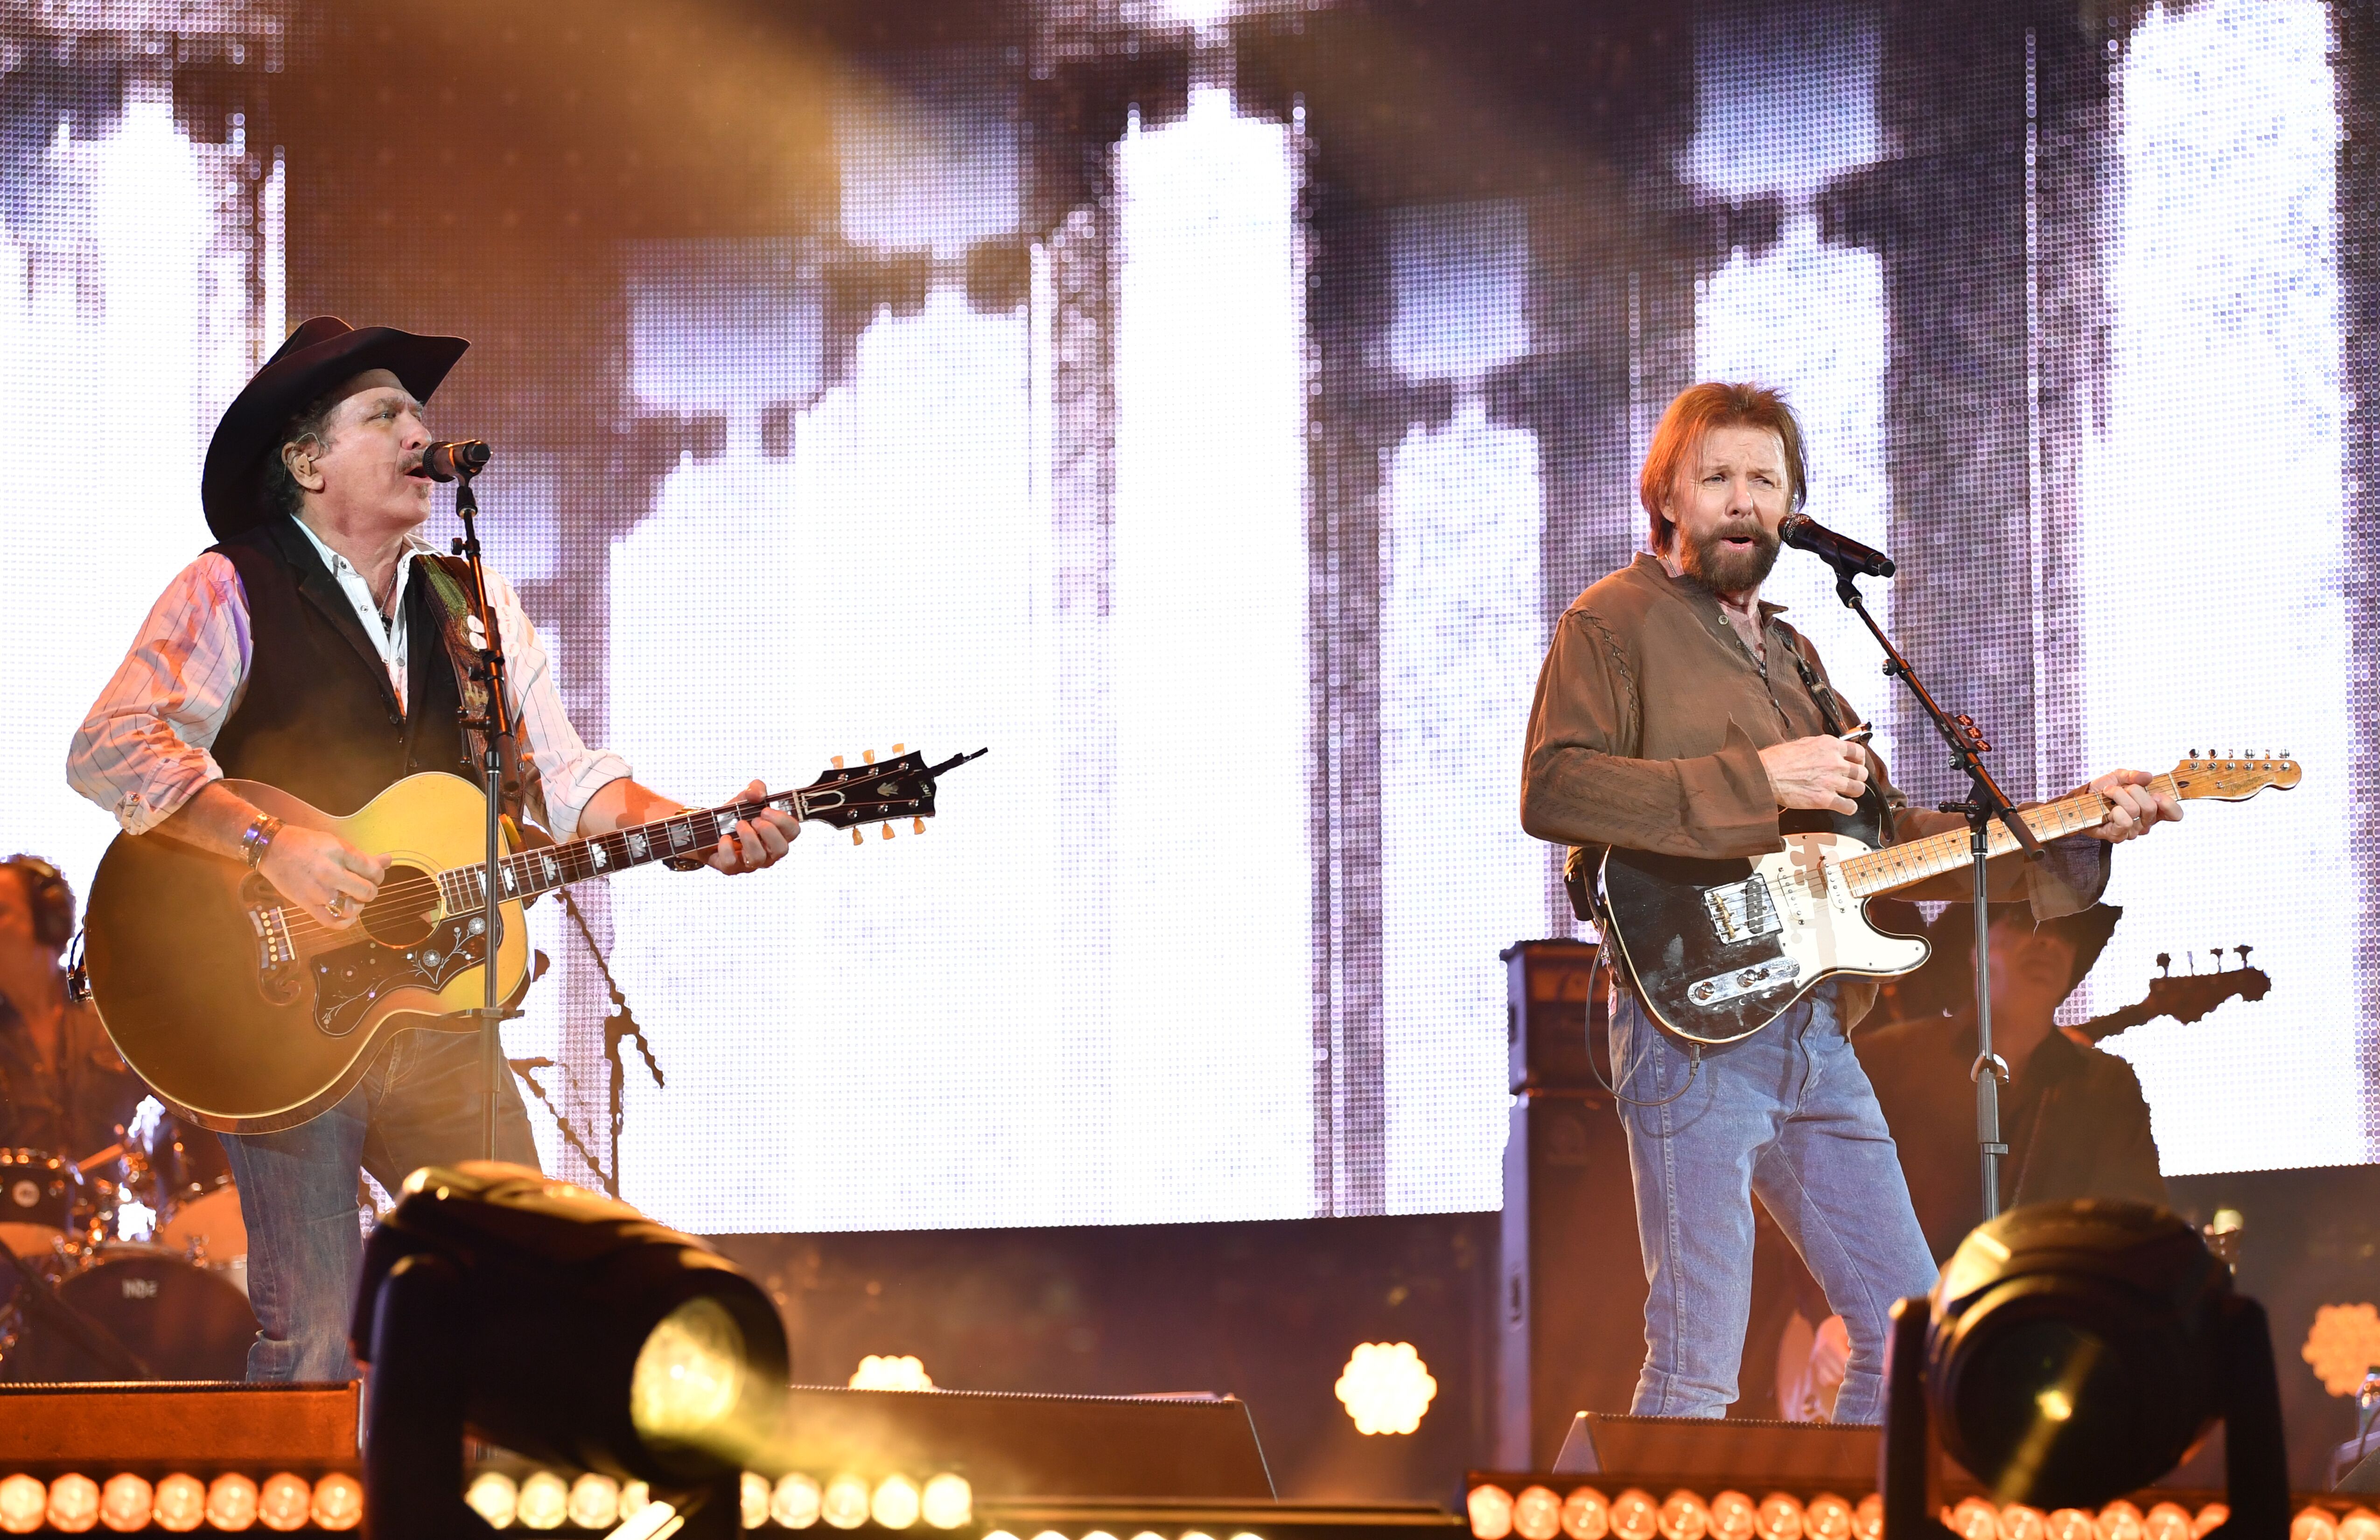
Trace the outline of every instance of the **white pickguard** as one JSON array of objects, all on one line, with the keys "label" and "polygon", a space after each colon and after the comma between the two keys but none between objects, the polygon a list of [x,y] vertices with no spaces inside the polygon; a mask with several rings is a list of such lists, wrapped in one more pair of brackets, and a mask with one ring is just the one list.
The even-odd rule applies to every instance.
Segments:
[{"label": "white pickguard", "polygon": [[1924,964],[1930,950],[1923,940],[1888,935],[1867,924],[1861,899],[1851,892],[1837,866],[1841,861],[1869,853],[1870,847],[1852,838],[1828,831],[1785,834],[1786,849],[1757,858],[1755,873],[1765,881],[1782,926],[1778,940],[1784,954],[1799,964],[1798,980],[1808,981],[1830,973],[1898,976]]}]

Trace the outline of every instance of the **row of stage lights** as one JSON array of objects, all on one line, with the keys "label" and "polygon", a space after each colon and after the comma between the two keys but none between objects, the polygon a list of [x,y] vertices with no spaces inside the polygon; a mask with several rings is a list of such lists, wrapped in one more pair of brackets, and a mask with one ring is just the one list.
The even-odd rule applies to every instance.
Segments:
[{"label": "row of stage lights", "polygon": [[[1469,1489],[1468,1520],[1475,1540],[1882,1540],[1885,1511],[1880,1495],[1869,1494],[1855,1503],[1824,1492],[1805,1503],[1779,1491],[1756,1502],[1745,1493],[1725,1489],[1707,1499],[1682,1488],[1660,1502],[1640,1488],[1628,1488],[1610,1499],[1592,1485],[1576,1487],[1565,1497],[1542,1485],[1512,1492],[1486,1482]],[[1972,1496],[1938,1515],[1961,1540],[2200,1540],[2229,1516],[2226,1505],[2212,1502],[2193,1511],[2172,1501],[2156,1503],[2145,1512],[2127,1500],[2113,1501],[2095,1512],[2069,1507],[2046,1512],[2022,1504],[1998,1505]],[[2290,1540],[2380,1540],[2380,1518],[2359,1507],[2336,1519],[2327,1510],[2311,1506],[2296,1516]]]},{"label": "row of stage lights", "polygon": [[185,1473],[169,1474],[154,1484],[132,1473],[117,1473],[103,1485],[83,1474],[67,1473],[46,1482],[20,1472],[0,1480],[0,1532],[19,1535],[43,1530],[75,1534],[97,1528],[124,1534],[154,1526],[176,1534],[206,1527],[219,1531],[245,1531],[258,1524],[281,1533],[305,1528],[339,1532],[356,1528],[363,1517],[363,1487],[354,1475],[335,1472],[314,1482],[285,1471],[270,1476],[261,1485],[243,1474],[226,1473],[207,1484]]},{"label": "row of stage lights", "polygon": [[[822,1522],[836,1529],[855,1529],[871,1522],[883,1529],[906,1530],[922,1522],[936,1530],[956,1530],[973,1522],[972,1489],[965,1477],[946,1472],[920,1485],[897,1473],[873,1485],[855,1474],[836,1475],[823,1484],[805,1473],[790,1473],[775,1481],[747,1471],[741,1478],[742,1523],[747,1531],[773,1526],[805,1530]],[[569,1481],[552,1471],[538,1470],[520,1479],[491,1468],[475,1474],[464,1494],[467,1504],[492,1527],[553,1531],[566,1522],[577,1529],[604,1529],[637,1519],[652,1501],[647,1484],[589,1473]]]}]

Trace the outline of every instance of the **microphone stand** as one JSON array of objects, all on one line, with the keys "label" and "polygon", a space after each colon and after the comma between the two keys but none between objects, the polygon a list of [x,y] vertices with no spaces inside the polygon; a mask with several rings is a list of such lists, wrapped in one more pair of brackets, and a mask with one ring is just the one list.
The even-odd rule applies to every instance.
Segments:
[{"label": "microphone stand", "polygon": [[502,1083],[508,1071],[502,1050],[500,1022],[512,1015],[499,1001],[498,965],[501,945],[502,819],[505,745],[514,741],[516,726],[509,707],[502,639],[490,599],[474,520],[478,510],[472,487],[473,468],[458,462],[453,467],[457,486],[455,508],[465,530],[455,550],[467,558],[473,581],[472,600],[480,633],[479,676],[487,688],[486,715],[463,723],[482,734],[482,763],[486,809],[482,933],[485,939],[483,1006],[462,1013],[478,1018],[481,1050],[481,1124],[483,1158],[496,1158],[496,1105]]},{"label": "microphone stand", "polygon": [[1969,825],[1972,858],[1975,1013],[1978,1055],[1969,1073],[1976,1089],[1976,1136],[1979,1148],[1984,1216],[1986,1220],[2000,1213],[1999,1161],[2008,1152],[2000,1123],[2000,1091],[2011,1075],[2007,1062],[1995,1052],[1992,1036],[1988,939],[1989,918],[1989,829],[1996,819],[2004,823],[2029,861],[2043,859],[2042,846],[1991,775],[1980,756],[1991,746],[1969,715],[1949,716],[1936,701],[1864,604],[1854,579],[1859,574],[1847,563],[1827,558],[1837,573],[1837,597],[1861,618],[1886,655],[1885,674],[1901,679],[1952,754],[1954,770],[1967,777],[1971,789],[1967,801],[1939,805],[1939,811],[1963,814]]}]

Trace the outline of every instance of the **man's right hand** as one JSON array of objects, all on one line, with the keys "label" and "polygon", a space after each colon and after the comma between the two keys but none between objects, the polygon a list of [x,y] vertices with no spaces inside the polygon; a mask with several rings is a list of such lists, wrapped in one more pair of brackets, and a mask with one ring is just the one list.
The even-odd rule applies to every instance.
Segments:
[{"label": "man's right hand", "polygon": [[1852,813],[1869,777],[1864,746],[1834,736],[1817,735],[1769,746],[1758,751],[1779,808]]},{"label": "man's right hand", "polygon": [[335,930],[356,925],[364,905],[374,896],[390,865],[390,856],[367,855],[334,833],[292,824],[284,824],[268,847],[258,869],[285,899],[297,903],[319,922]]}]

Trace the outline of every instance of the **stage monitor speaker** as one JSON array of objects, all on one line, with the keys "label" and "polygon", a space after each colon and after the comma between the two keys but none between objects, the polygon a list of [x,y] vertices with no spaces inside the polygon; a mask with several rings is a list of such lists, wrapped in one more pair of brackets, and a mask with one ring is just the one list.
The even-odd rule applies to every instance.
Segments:
[{"label": "stage monitor speaker", "polygon": [[1564,1475],[1623,1475],[1633,1482],[1651,1481],[1694,1486],[1831,1486],[1846,1492],[1872,1488],[1877,1480],[1881,1443],[1877,1426],[1806,1423],[1635,1416],[1583,1412],[1576,1416],[1551,1469]]},{"label": "stage monitor speaker", "polygon": [[1508,966],[1508,1040],[1514,1095],[1504,1168],[1494,1444],[1498,1463],[1510,1470],[1549,1467],[1575,1413],[1628,1407],[1644,1357],[1643,1306],[1646,1295],[1624,1136],[1611,1097],[1596,1083],[1605,1025],[1595,945],[1573,940],[1521,941],[1500,954]]},{"label": "stage monitor speaker", "polygon": [[1017,1394],[950,1390],[903,1391],[795,1387],[771,1452],[790,1469],[853,1472],[866,1476],[950,1470],[966,1475],[978,1498],[1236,1500],[1269,1501],[1275,1494],[1246,1405],[1233,1397],[1201,1395],[1117,1397]]}]

